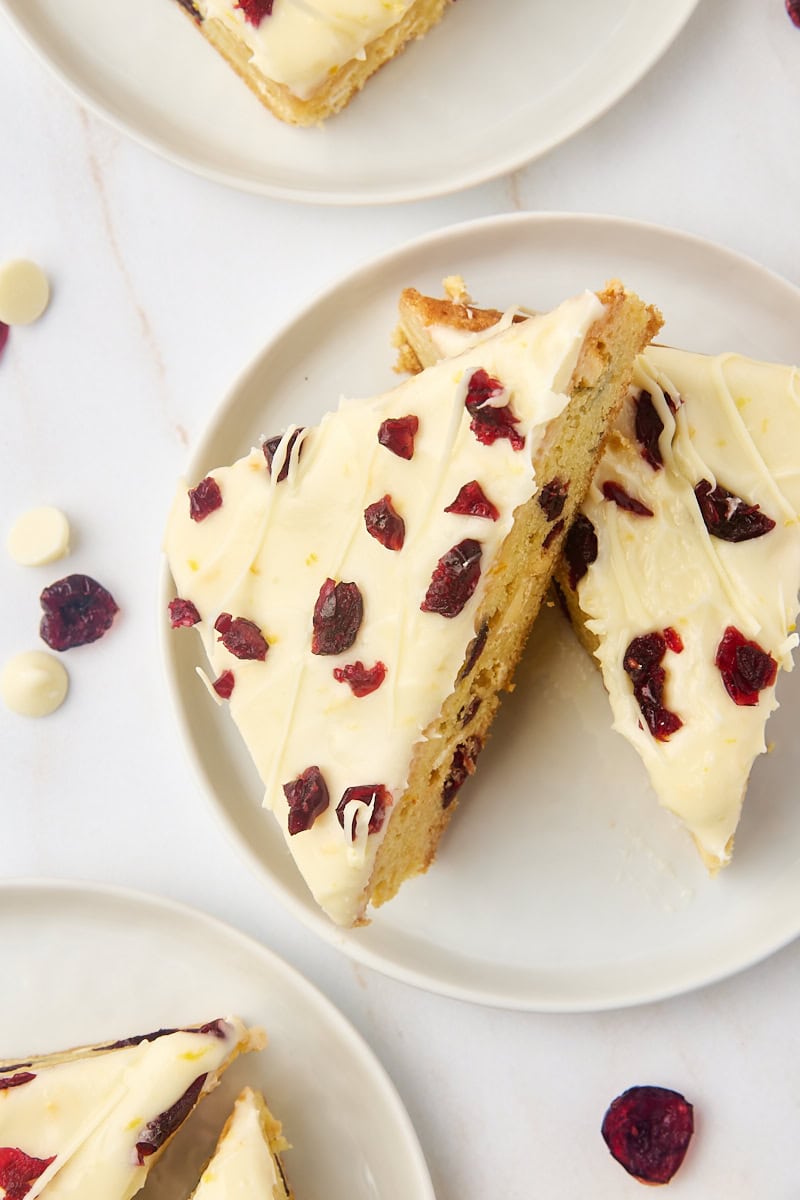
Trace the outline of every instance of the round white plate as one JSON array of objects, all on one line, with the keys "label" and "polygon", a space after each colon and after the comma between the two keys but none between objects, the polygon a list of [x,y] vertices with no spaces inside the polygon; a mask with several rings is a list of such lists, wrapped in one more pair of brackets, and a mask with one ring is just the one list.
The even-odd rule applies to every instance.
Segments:
[{"label": "round white plate", "polygon": [[451,192],[511,171],[555,146],[608,109],[639,80],[667,48],[695,8],[697,0],[672,0],[654,5],[643,0],[563,0],[556,4],[506,0],[462,0],[446,13],[443,24],[376,75],[347,111],[321,129],[292,129],[273,118],[194,28],[175,0],[141,0],[123,7],[111,0],[0,0],[22,35],[85,102],[143,144],[192,170],[238,187],[294,200],[352,204],[402,201]]},{"label": "round white plate", "polygon": [[0,1058],[7,1059],[111,1040],[165,1027],[183,1026],[231,1014],[268,1030],[267,1050],[242,1056],[185,1125],[153,1173],[147,1189],[149,1200],[166,1200],[188,1195],[207,1161],[237,1093],[247,1084],[262,1090],[294,1148],[286,1153],[283,1164],[299,1198],[316,1200],[435,1200],[430,1178],[410,1120],[383,1068],[344,1017],[307,981],[260,944],[205,914],[145,895],[77,884],[26,882],[0,883],[0,932],[4,977],[14,985],[5,988]]},{"label": "round white plate", "polygon": [[[202,654],[198,638],[165,633],[167,667],[189,749],[216,808],[245,856],[296,915],[351,956],[394,976],[446,994],[510,1007],[557,1010],[605,1008],[661,998],[728,975],[779,947],[800,932],[800,807],[796,802],[800,744],[793,731],[800,698],[800,672],[780,678],[781,708],[768,727],[776,749],[755,764],[732,867],[709,880],[688,836],[655,800],[639,757],[612,728],[602,681],[559,612],[544,609],[518,673],[516,693],[505,699],[476,777],[463,788],[461,806],[429,874],[407,883],[366,929],[340,932],[319,912],[296,871],[270,814],[260,808],[261,786],[225,710],[216,708],[193,671]],[[478,303],[501,308],[517,303],[541,309],[616,275],[665,312],[664,341],[706,353],[730,350],[780,362],[800,359],[800,292],[748,260],[684,234],[618,219],[575,215],[521,215],[462,225],[425,238],[362,269],[314,302],[270,344],[232,388],[187,472],[193,481],[291,423],[313,423],[344,394],[367,396],[393,385],[391,336],[399,291],[408,284],[439,295],[443,276],[461,271]]]}]

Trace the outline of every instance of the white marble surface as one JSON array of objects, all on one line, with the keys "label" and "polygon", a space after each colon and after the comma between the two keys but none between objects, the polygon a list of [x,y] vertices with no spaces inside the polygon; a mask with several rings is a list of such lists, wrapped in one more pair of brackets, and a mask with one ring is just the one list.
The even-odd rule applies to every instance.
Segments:
[{"label": "white marble surface", "polygon": [[[185,173],[127,140],[84,109],[42,68],[0,18],[0,260],[28,254],[46,266],[55,288],[51,308],[39,324],[13,333],[0,367],[0,509],[5,527],[25,507],[49,502],[66,508],[75,528],[75,551],[64,567],[98,573],[125,607],[113,637],[70,658],[71,694],[62,712],[42,723],[0,713],[2,877],[61,876],[127,885],[183,900],[217,914],[266,942],[324,990],[364,1034],[394,1078],[419,1133],[439,1200],[500,1196],[562,1200],[636,1197],[638,1188],[607,1155],[597,1130],[608,1100],[634,1082],[657,1081],[683,1090],[696,1104],[698,1130],[691,1152],[669,1193],[688,1200],[794,1200],[800,1193],[797,1175],[800,949],[796,944],[738,977],[690,996],[629,1011],[570,1017],[493,1011],[430,996],[351,964],[289,917],[237,860],[186,768],[163,682],[158,650],[156,600],[161,529],[175,480],[225,387],[272,331],[325,284],[377,253],[451,221],[516,209],[583,210],[627,215],[687,229],[750,255],[800,286],[800,157],[796,151],[800,87],[800,37],[778,0],[702,0],[693,20],[656,68],[621,104],[567,144],[513,176],[450,198],[400,207],[354,211],[292,206],[230,191]],[[5,556],[0,567],[0,660],[37,645],[38,595],[54,568],[21,569]]]}]

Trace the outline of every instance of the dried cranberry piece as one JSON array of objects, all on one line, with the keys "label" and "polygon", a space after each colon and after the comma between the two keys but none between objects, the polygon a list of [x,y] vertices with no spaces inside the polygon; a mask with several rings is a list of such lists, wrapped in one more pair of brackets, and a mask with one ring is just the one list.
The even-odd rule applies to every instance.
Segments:
[{"label": "dried cranberry piece", "polygon": [[514,452],[522,450],[525,444],[525,438],[513,427],[519,423],[519,418],[513,413],[510,404],[499,406],[490,403],[494,398],[503,394],[505,390],[501,382],[489,376],[485,370],[479,369],[470,377],[465,404],[471,418],[470,429],[482,444],[489,445],[500,439],[508,439]]},{"label": "dried cranberry piece", "polygon": [[223,502],[220,488],[213,476],[208,476],[199,482],[196,487],[189,490],[190,514],[191,519],[198,523],[204,520],[213,512],[220,508]]},{"label": "dried cranberry piece", "polygon": [[458,681],[460,681],[470,674],[482,652],[486,643],[489,631],[489,626],[488,621],[484,620],[481,624],[479,629],[476,635],[468,645],[465,657],[465,661],[458,676]]},{"label": "dried cranberry piece", "polygon": [[6,1147],[0,1149],[0,1186],[4,1191],[6,1200],[24,1200],[33,1184],[44,1172],[55,1159],[57,1155],[44,1159],[34,1158],[18,1148]]},{"label": "dried cranberry piece", "polygon": [[45,613],[40,624],[40,636],[54,650],[61,651],[96,641],[110,629],[118,607],[111,594],[93,578],[82,574],[74,574],[57,581],[43,590],[40,596],[40,604]]},{"label": "dried cranberry piece", "polygon": [[172,628],[192,627],[202,619],[196,607],[191,601],[177,597],[169,602],[168,609]]},{"label": "dried cranberry piece", "polygon": [[457,714],[457,718],[462,728],[466,727],[472,720],[481,706],[482,700],[480,697],[474,695],[467,705],[463,706]]},{"label": "dried cranberry piece", "polygon": [[478,737],[472,736],[464,742],[457,745],[451,763],[450,770],[444,782],[442,790],[442,807],[446,809],[452,802],[461,787],[468,776],[474,773],[477,759],[482,747],[482,743]]},{"label": "dried cranberry piece", "polygon": [[645,1085],[630,1088],[612,1102],[602,1121],[602,1135],[612,1155],[630,1174],[643,1183],[654,1184],[667,1184],[682,1164],[693,1133],[693,1106],[680,1094],[670,1089]]},{"label": "dried cranberry piece", "polygon": [[30,1082],[37,1077],[35,1074],[27,1071],[23,1071],[12,1075],[0,1077],[0,1090],[6,1090],[20,1086]]},{"label": "dried cranberry piece", "polygon": [[360,590],[355,582],[341,582],[336,584],[329,577],[322,586],[313,613],[312,653],[320,655],[339,654],[350,648],[355,640],[363,618],[363,602]]},{"label": "dried cranberry piece", "polygon": [[367,532],[386,548],[398,552],[404,544],[405,532],[405,524],[403,519],[394,508],[390,495],[386,494],[382,499],[370,505],[365,509],[364,516]]},{"label": "dried cranberry piece", "polygon": [[635,428],[636,436],[642,447],[641,455],[655,470],[663,468],[663,461],[659,441],[664,425],[656,410],[652,396],[648,391],[642,390],[635,402]]},{"label": "dried cranberry piece", "polygon": [[663,705],[663,695],[666,673],[661,664],[667,649],[667,643],[660,633],[655,632],[634,638],[626,649],[623,659],[623,668],[632,680],[634,694],[642,714],[653,737],[660,741],[665,741],[683,725],[681,718]]},{"label": "dried cranberry piece", "polygon": [[548,550],[552,544],[560,535],[563,531],[565,523],[563,519],[559,519],[550,529],[544,539],[542,545],[543,550]]},{"label": "dried cranberry piece", "polygon": [[800,0],[785,0],[785,5],[787,13],[795,26],[800,28]]},{"label": "dried cranberry piece", "polygon": [[561,516],[566,500],[569,489],[569,481],[564,481],[559,477],[555,477],[543,486],[538,496],[538,502],[548,520],[552,522]]},{"label": "dried cranberry piece", "polygon": [[243,12],[247,21],[256,28],[259,27],[265,16],[271,16],[273,8],[274,0],[236,0],[235,6]]},{"label": "dried cranberry piece", "polygon": [[499,519],[499,511],[492,502],[488,499],[477,481],[473,480],[462,486],[453,502],[445,508],[445,512],[461,515],[471,515],[495,521]]},{"label": "dried cranberry piece", "polygon": [[135,1146],[138,1165],[144,1165],[145,1158],[155,1153],[182,1124],[197,1102],[207,1077],[207,1072],[199,1075],[174,1104],[147,1123],[138,1134]]},{"label": "dried cranberry piece", "polygon": [[747,640],[739,630],[732,626],[727,626],[716,653],[715,664],[721,673],[725,688],[732,700],[739,706],[754,706],[758,704],[760,691],[774,684],[777,676],[777,662],[755,642]]},{"label": "dried cranberry piece", "polygon": [[719,485],[712,489],[710,481],[703,479],[695,487],[695,496],[709,534],[721,540],[737,543],[754,539],[763,536],[775,527],[776,522],[761,511],[758,505],[749,505],[741,498]]},{"label": "dried cranberry piece", "polygon": [[386,668],[383,662],[377,661],[372,668],[366,668],[360,660],[342,667],[334,668],[333,674],[336,681],[347,683],[355,697],[362,698],[377,690],[384,681],[386,674]]},{"label": "dried cranberry piece", "polygon": [[[356,801],[369,805],[374,801],[374,806],[369,820],[368,833],[374,833],[379,832],[383,825],[386,811],[392,802],[392,795],[385,786],[381,784],[357,785],[346,789],[336,809],[336,814],[340,824],[344,830],[345,810],[348,803]],[[351,822],[350,835],[350,840],[355,841],[355,820]]]},{"label": "dried cranberry piece", "polygon": [[117,1040],[112,1043],[92,1048],[98,1052],[105,1050],[118,1049],[138,1045],[146,1041],[155,1041],[164,1036],[169,1036],[179,1032],[210,1034],[224,1040],[227,1035],[226,1024],[223,1019],[219,1018],[198,1027],[186,1027],[181,1030],[177,1028],[163,1028],[140,1035],[134,1035],[127,1038]]},{"label": "dried cranberry piece", "polygon": [[666,627],[663,632],[663,637],[668,648],[676,654],[683,652],[684,648],[684,644],[678,632],[672,627]]},{"label": "dried cranberry piece", "polygon": [[601,485],[604,498],[615,503],[618,507],[635,515],[646,517],[653,517],[653,511],[629,494],[620,484],[610,480]]},{"label": "dried cranberry piece", "polygon": [[258,626],[248,619],[239,617],[234,618],[228,613],[221,613],[215,622],[214,629],[220,633],[219,640],[231,654],[241,660],[251,660],[264,661],[270,646]]},{"label": "dried cranberry piece", "polygon": [[[277,476],[276,482],[284,481],[288,476],[291,454],[298,437],[304,431],[304,427],[299,427],[291,433],[287,441],[283,462]],[[262,451],[266,460],[269,473],[271,474],[274,457],[282,440],[284,435],[278,435],[264,441],[262,445]],[[298,461],[303,451],[302,443],[298,453]]]},{"label": "dried cranberry piece", "polygon": [[223,700],[229,700],[235,686],[235,678],[234,673],[230,670],[226,668],[211,685],[216,694]]},{"label": "dried cranberry piece", "polygon": [[419,428],[419,421],[417,416],[410,414],[401,418],[389,418],[383,421],[378,430],[378,440],[380,444],[402,459],[412,460],[414,452],[414,440]]},{"label": "dried cranberry piece", "polygon": [[283,786],[283,791],[289,805],[288,824],[288,833],[293,835],[310,829],[317,817],[329,807],[329,791],[318,766],[310,766],[296,778]]},{"label": "dried cranberry piece", "polygon": [[598,541],[595,529],[588,517],[581,513],[575,519],[565,539],[564,553],[568,568],[569,585],[574,590],[579,582],[587,572],[589,566],[598,558]]},{"label": "dried cranberry piece", "polygon": [[0,353],[1,355],[9,338],[9,326],[6,324],[0,321]]},{"label": "dried cranberry piece", "polygon": [[474,592],[481,574],[482,545],[474,539],[464,539],[444,554],[438,561],[425,597],[420,606],[423,612],[437,613],[445,618],[453,618],[460,613]]}]

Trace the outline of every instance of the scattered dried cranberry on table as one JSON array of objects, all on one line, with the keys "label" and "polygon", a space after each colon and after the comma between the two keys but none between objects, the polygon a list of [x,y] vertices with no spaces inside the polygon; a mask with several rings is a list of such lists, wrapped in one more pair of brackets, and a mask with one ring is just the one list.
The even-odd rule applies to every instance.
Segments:
[{"label": "scattered dried cranberry on table", "polygon": [[666,1184],[672,1179],[684,1160],[694,1129],[693,1106],[679,1093],[667,1088],[646,1085],[629,1088],[612,1102],[603,1118],[601,1133],[612,1155],[635,1179],[648,1184]]},{"label": "scattered dried cranberry on table", "polygon": [[83,574],[72,574],[46,587],[39,597],[44,614],[40,626],[40,636],[54,650],[61,651],[96,641],[110,629],[118,607],[111,594],[93,578]]}]

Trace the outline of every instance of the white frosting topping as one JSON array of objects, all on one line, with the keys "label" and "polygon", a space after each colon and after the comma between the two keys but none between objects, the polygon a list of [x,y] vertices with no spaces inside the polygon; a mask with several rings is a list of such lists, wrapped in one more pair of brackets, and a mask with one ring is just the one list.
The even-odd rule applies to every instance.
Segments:
[{"label": "white frosting topping", "polygon": [[70,541],[70,530],[68,521],[62,510],[49,506],[41,506],[22,513],[13,524],[7,539],[7,551],[17,563],[24,566],[44,565],[64,557],[69,551]]},{"label": "white frosting topping", "polygon": [[[577,586],[580,604],[601,644],[597,651],[614,716],[614,725],[641,754],[661,803],[681,817],[710,861],[727,862],[753,761],[765,749],[764,726],[777,704],[774,686],[762,690],[757,706],[736,706],[726,691],[714,659],[725,628],[731,625],[772,655],[782,669],[791,670],[800,580],[800,370],[728,354],[710,357],[653,345],[639,358],[632,395],[604,452],[583,510],[598,532],[598,558]],[[667,741],[656,741],[646,729],[622,658],[634,637],[673,627],[685,646],[680,654],[668,650],[662,663],[667,673],[664,702],[684,723]],[[709,535],[693,491],[702,478],[722,486],[776,521],[776,527],[764,536],[735,544]],[[650,393],[665,428],[659,443],[665,467],[656,471],[643,459],[635,433],[634,395],[640,387]],[[452,355],[495,331],[471,336],[446,325],[431,325],[427,332],[441,355]],[[603,497],[602,484],[613,480],[654,512],[653,518],[632,515]],[[680,403],[673,418],[664,393]]]},{"label": "white frosting topping", "polygon": [[[584,508],[598,535],[598,558],[578,585],[579,603],[600,643],[597,653],[614,714],[614,726],[639,750],[661,802],[683,820],[709,858],[726,862],[752,763],[765,748],[763,726],[777,704],[774,686],[763,689],[755,706],[737,706],[728,694],[714,659],[726,628],[732,625],[770,654],[783,669],[791,669],[800,569],[800,371],[732,356],[708,357],[652,346],[639,362],[634,384],[650,393],[664,428],[659,444],[665,467],[657,471],[643,458],[634,427],[635,413],[633,397],[603,456]],[[685,647],[679,654],[668,650],[661,665],[666,669],[665,706],[680,717],[684,725],[665,741],[656,740],[646,729],[622,660],[632,638],[670,627],[676,630]],[[731,542],[709,535],[693,490],[703,478],[754,505],[777,523],[770,532],[748,541]],[[634,515],[603,498],[602,484],[614,480],[654,512],[653,518]],[[674,418],[664,394],[679,402]]]},{"label": "white frosting topping", "polygon": [[60,707],[67,695],[69,680],[67,672],[61,662],[53,655],[43,651],[29,651],[15,655],[4,665],[0,681],[0,691],[3,701],[10,710],[20,715],[42,717],[50,714]]},{"label": "white frosting topping", "polygon": [[0,265],[0,321],[10,326],[28,324],[38,319],[44,312],[49,302],[50,290],[48,279],[41,268],[31,260],[17,259]]},{"label": "white frosting topping", "polygon": [[[223,1034],[179,1031],[133,1045],[105,1051],[86,1050],[62,1062],[22,1065],[4,1074],[8,1078],[30,1073],[34,1078],[14,1086],[0,1088],[0,1146],[17,1148],[36,1160],[52,1160],[32,1184],[25,1200],[81,1197],[86,1200],[129,1200],[143,1185],[152,1160],[147,1154],[139,1164],[136,1145],[147,1140],[146,1125],[172,1107],[201,1075],[219,1070],[246,1032],[234,1017],[219,1026]],[[0,1197],[6,1195],[0,1184]]]},{"label": "white frosting topping", "polygon": [[[203,619],[198,626],[215,675],[231,669],[236,681],[229,705],[265,785],[265,803],[278,817],[291,851],[316,899],[337,923],[350,924],[361,915],[374,857],[392,813],[389,807],[382,831],[368,835],[365,806],[348,805],[344,832],[335,812],[346,788],[382,784],[397,801],[405,789],[414,747],[440,710],[463,663],[487,577],[513,521],[513,514],[537,489],[532,462],[552,420],[566,405],[569,382],[588,328],[603,311],[599,299],[588,291],[549,314],[515,325],[456,359],[432,368],[372,401],[347,402],[304,435],[301,459],[295,442],[287,480],[276,483],[287,435],[268,475],[261,449],[212,474],[221,491],[223,505],[200,522],[191,521],[185,486],[179,490],[167,528],[166,549],[179,596],[194,603]],[[357,583],[363,597],[364,617],[353,646],[341,655],[316,655],[309,652],[313,610],[322,585],[328,579]],[[481,580],[460,614],[452,618],[419,610],[439,558],[464,539],[476,539],[482,547]],[[481,367],[504,384],[507,392],[492,403],[510,403],[527,445],[515,452],[506,438],[482,445],[471,430],[465,403],[468,380]],[[309,829],[290,836],[284,786],[312,765],[321,769],[331,802]],[[265,662],[237,660],[220,642],[213,626],[221,611],[253,621],[271,644]],[[388,494],[405,523],[405,543],[401,551],[390,551],[365,531],[364,510]],[[386,681],[370,695],[359,699],[333,677],[333,669],[354,662],[386,664]],[[412,460],[404,460],[377,442],[381,422],[410,414],[420,421]],[[501,515],[497,521],[445,512],[463,485],[476,479]],[[358,834],[353,844],[348,834],[354,817]]]},{"label": "white frosting topping", "polygon": [[275,0],[271,15],[265,15],[258,26],[251,23],[233,0],[195,0],[202,19],[214,19],[232,31],[249,50],[252,62],[267,78],[286,85],[299,99],[308,99],[339,68],[354,58],[363,58],[368,45],[400,21],[414,0]]},{"label": "white frosting topping", "polygon": [[236,1101],[233,1112],[212,1158],[202,1176],[191,1200],[271,1200],[274,1194],[283,1195],[284,1191],[262,1122],[262,1111],[255,1095],[250,1089],[245,1089]]}]

